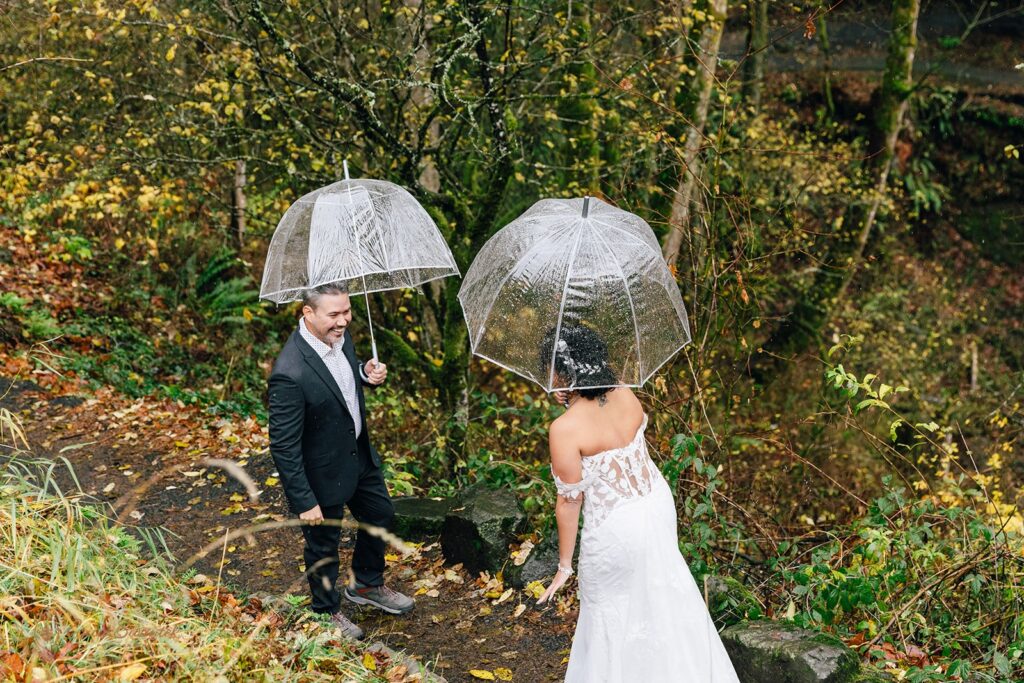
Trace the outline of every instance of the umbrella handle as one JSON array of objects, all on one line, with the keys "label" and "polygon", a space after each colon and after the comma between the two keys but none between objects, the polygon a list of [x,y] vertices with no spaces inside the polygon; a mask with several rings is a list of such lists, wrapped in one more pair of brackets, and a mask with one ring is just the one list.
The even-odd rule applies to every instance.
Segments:
[{"label": "umbrella handle", "polygon": [[366,306],[367,321],[371,338],[372,358],[375,366],[379,363],[377,347],[374,334],[370,306],[370,302],[368,294],[365,290],[365,276],[364,279],[364,294]]}]

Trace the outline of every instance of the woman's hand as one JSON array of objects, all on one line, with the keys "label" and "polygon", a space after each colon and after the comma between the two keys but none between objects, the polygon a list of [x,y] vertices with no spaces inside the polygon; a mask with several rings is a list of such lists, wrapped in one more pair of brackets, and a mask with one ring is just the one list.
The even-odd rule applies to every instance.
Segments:
[{"label": "woman's hand", "polygon": [[551,599],[556,592],[566,583],[570,575],[571,574],[558,570],[541,597],[537,600],[537,604],[541,604]]}]

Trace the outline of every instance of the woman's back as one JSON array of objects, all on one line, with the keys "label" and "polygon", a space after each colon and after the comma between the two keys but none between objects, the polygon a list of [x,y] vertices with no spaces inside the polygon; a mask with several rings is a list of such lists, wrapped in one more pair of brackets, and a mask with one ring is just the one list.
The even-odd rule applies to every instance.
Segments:
[{"label": "woman's back", "polygon": [[576,399],[569,410],[555,421],[576,447],[581,456],[587,457],[606,451],[621,448],[632,442],[644,419],[643,406],[628,387],[620,387],[610,391],[603,396],[605,400],[580,398]]}]

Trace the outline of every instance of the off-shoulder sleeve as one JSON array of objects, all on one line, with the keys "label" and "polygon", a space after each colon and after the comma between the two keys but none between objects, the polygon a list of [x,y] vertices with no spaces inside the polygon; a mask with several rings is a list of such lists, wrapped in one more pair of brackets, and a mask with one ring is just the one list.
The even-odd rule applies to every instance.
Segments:
[{"label": "off-shoulder sleeve", "polygon": [[583,493],[590,483],[586,476],[578,482],[572,483],[565,483],[555,474],[552,467],[552,473],[558,494],[569,500],[577,500],[582,493]]}]

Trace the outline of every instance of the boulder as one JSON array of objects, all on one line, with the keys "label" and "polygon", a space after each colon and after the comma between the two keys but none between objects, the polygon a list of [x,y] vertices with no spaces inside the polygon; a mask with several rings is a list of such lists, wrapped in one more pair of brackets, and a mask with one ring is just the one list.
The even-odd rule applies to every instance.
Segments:
[{"label": "boulder", "polygon": [[558,565],[558,541],[557,532],[553,532],[532,547],[521,565],[517,565],[513,562],[506,565],[503,574],[505,584],[520,589],[534,581],[547,582],[554,576]]},{"label": "boulder", "polygon": [[453,504],[452,500],[414,497],[393,498],[393,503],[395,510],[394,533],[404,540],[416,541],[440,535],[447,515]]},{"label": "boulder", "polygon": [[442,552],[449,562],[462,563],[468,571],[475,573],[483,571],[496,572],[502,568],[508,556],[509,547],[525,524],[526,517],[516,496],[507,489],[491,490],[476,486],[465,490],[459,495],[445,519],[441,535]]},{"label": "boulder", "polygon": [[[709,609],[716,626],[720,629],[747,619],[759,619],[762,615],[761,606],[751,591],[736,579],[728,576],[715,576],[707,577],[706,584],[706,590]],[[704,593],[705,585],[698,580],[698,586]]]},{"label": "boulder", "polygon": [[721,633],[721,637],[741,681],[745,683],[853,683],[860,674],[859,657],[837,639],[786,623],[769,621],[749,621],[730,626]]}]

